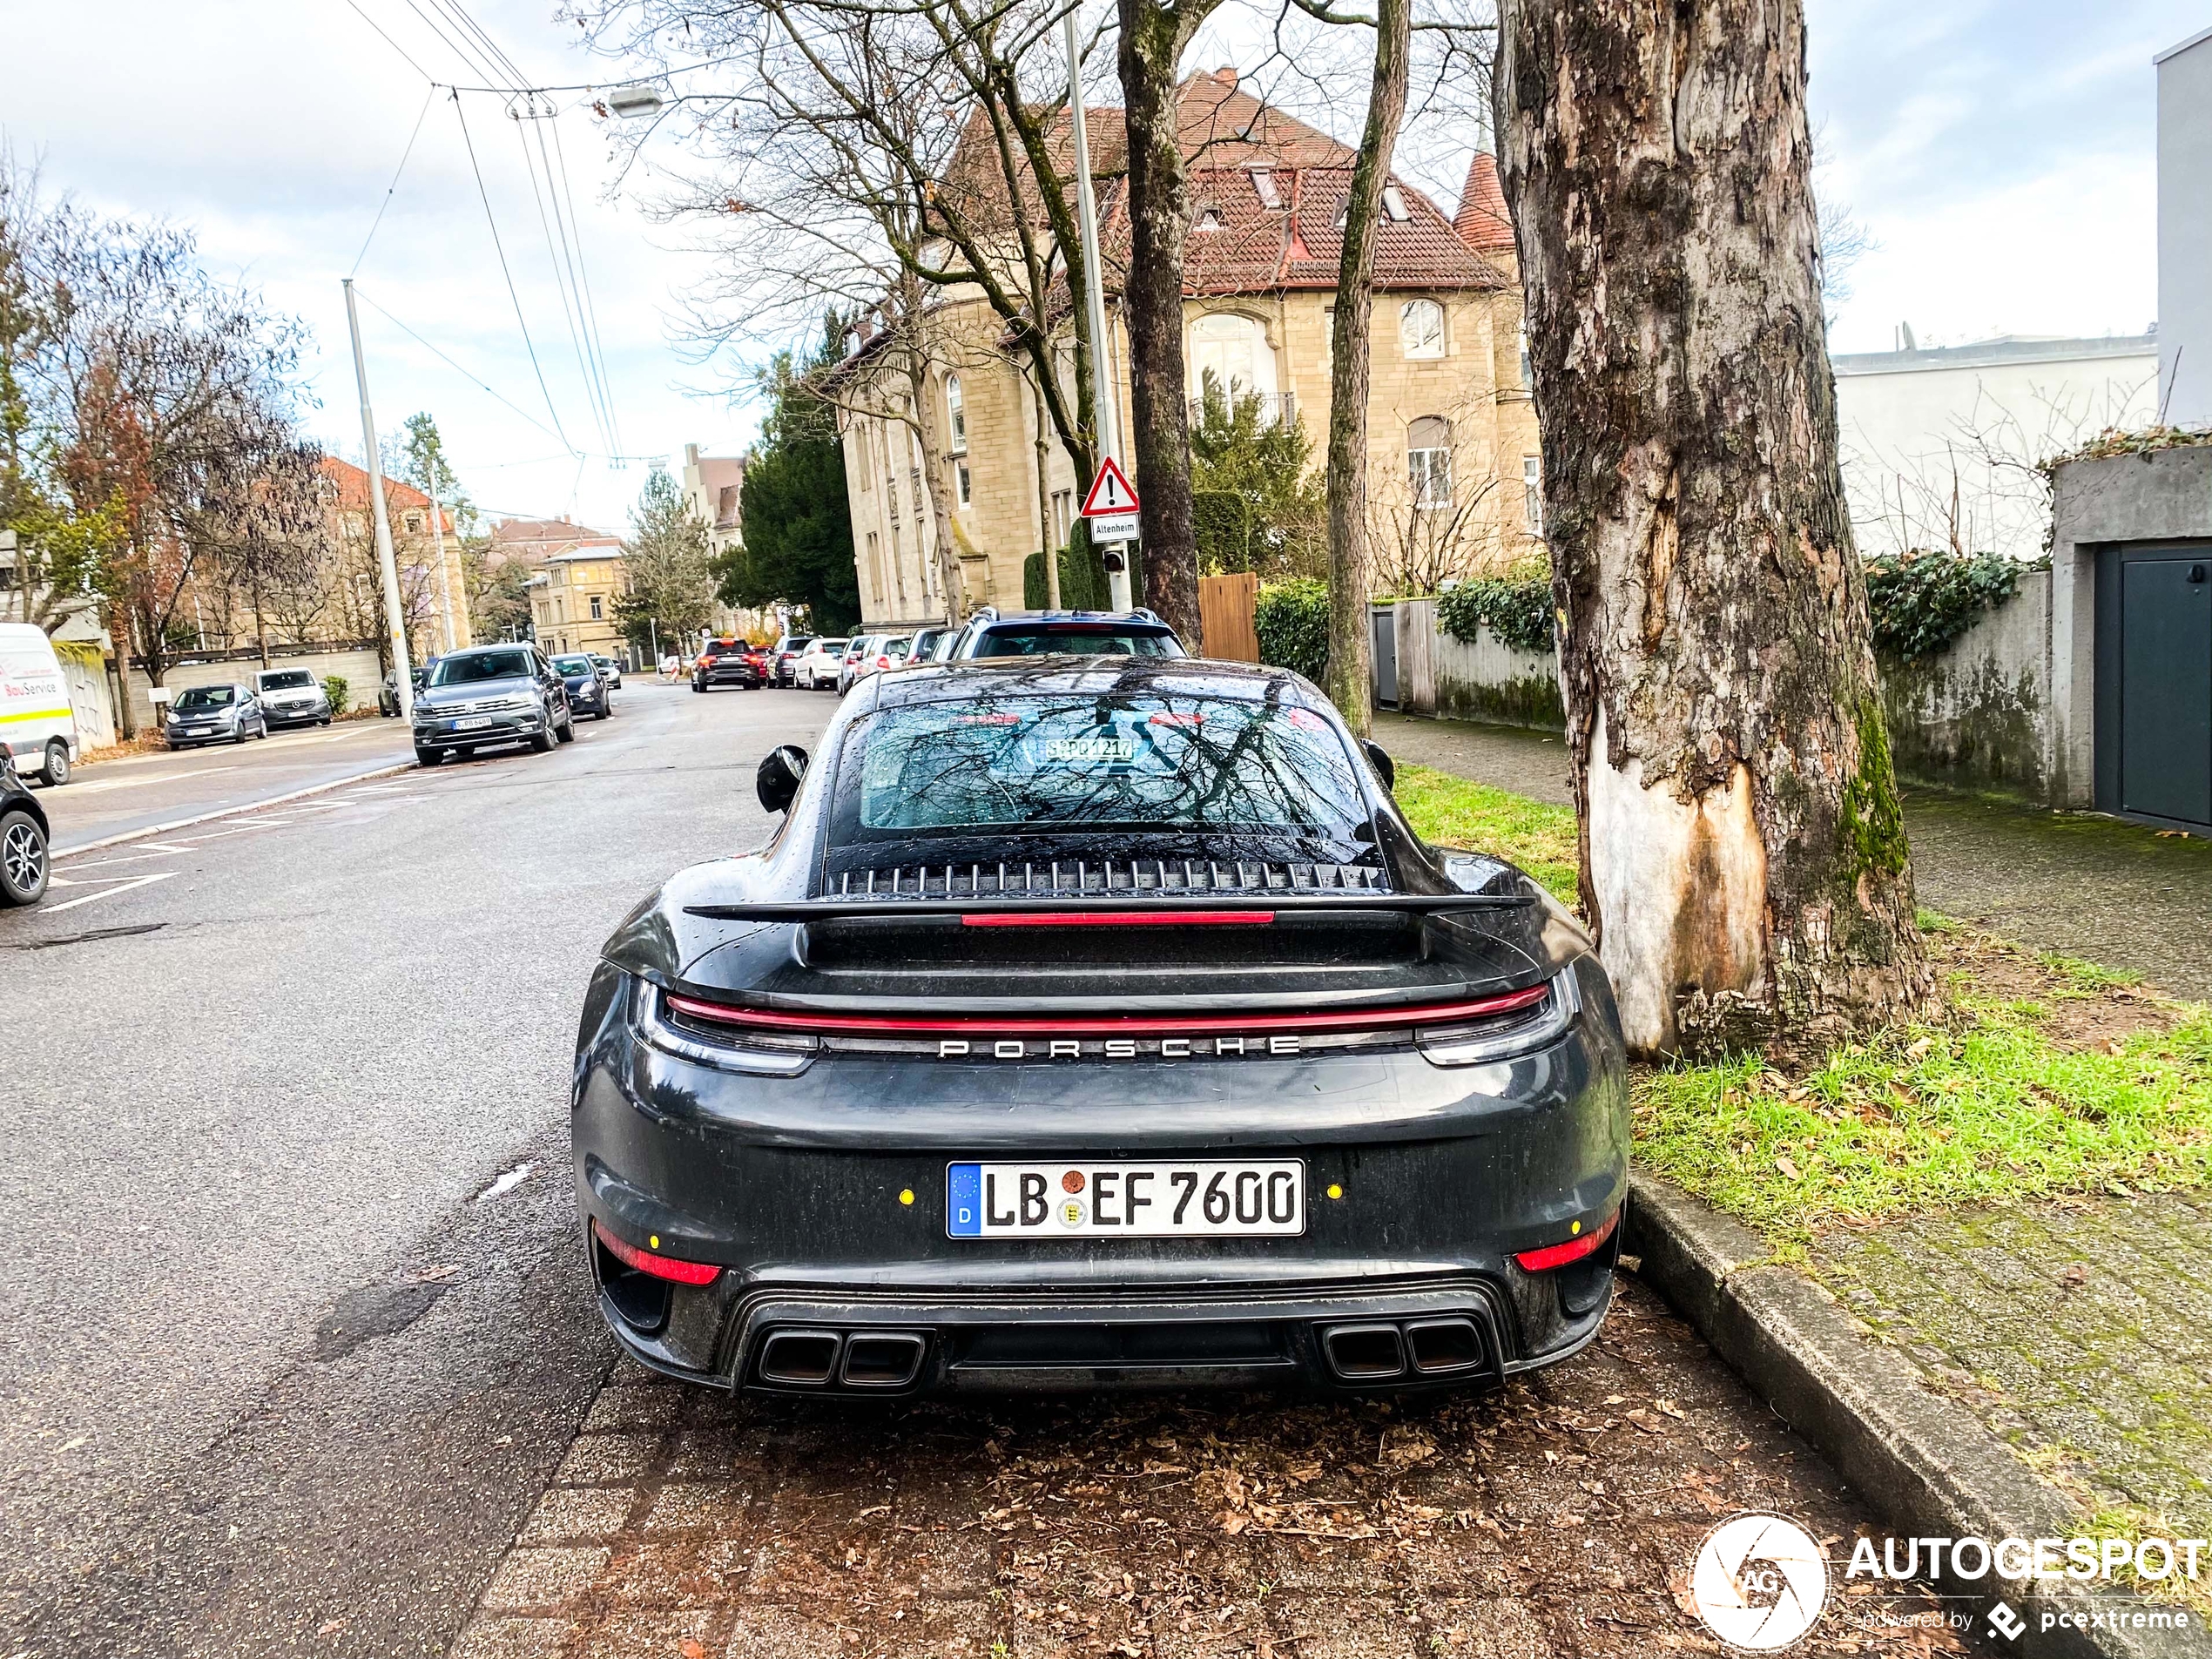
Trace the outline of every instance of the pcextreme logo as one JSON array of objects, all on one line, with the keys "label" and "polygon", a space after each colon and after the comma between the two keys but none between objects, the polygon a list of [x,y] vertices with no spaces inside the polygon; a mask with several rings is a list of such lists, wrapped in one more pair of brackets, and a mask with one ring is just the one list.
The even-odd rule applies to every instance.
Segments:
[{"label": "pcextreme logo", "polygon": [[1690,1599],[1707,1628],[1727,1646],[1746,1652],[1776,1652],[1794,1645],[1812,1629],[1825,1605],[1829,1587],[1827,1561],[1818,1541],[1795,1522],[1768,1513],[1745,1513],[1722,1522],[1705,1536],[1693,1561],[1689,1586]]}]

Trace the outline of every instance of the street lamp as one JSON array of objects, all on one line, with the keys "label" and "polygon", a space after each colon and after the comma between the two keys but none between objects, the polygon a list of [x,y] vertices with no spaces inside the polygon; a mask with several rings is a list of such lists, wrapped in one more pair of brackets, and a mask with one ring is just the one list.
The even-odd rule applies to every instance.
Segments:
[{"label": "street lamp", "polygon": [[658,89],[649,83],[633,83],[615,88],[607,94],[605,103],[610,111],[617,118],[630,119],[651,116],[663,108],[666,101]]}]

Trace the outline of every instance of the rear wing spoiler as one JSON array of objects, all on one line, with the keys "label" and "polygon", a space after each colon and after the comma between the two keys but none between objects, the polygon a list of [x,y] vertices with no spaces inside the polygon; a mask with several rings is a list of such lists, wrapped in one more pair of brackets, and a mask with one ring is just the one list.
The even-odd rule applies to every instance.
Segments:
[{"label": "rear wing spoiler", "polygon": [[1538,902],[1532,894],[1314,894],[1309,891],[1267,895],[1203,895],[1170,899],[1141,896],[1011,900],[986,896],[961,899],[826,899],[685,907],[685,914],[707,920],[785,923],[808,923],[865,918],[896,920],[954,916],[972,926],[1052,926],[1118,921],[1134,925],[1264,924],[1280,916],[1400,914],[1416,916],[1525,909]]}]

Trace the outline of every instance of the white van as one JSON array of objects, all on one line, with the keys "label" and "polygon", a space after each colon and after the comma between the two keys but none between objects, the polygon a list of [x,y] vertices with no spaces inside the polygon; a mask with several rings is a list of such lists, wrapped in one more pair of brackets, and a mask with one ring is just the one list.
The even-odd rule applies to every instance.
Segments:
[{"label": "white van", "polygon": [[66,782],[78,755],[78,739],[65,676],[49,637],[40,627],[26,624],[0,623],[0,736],[21,775],[56,786]]}]

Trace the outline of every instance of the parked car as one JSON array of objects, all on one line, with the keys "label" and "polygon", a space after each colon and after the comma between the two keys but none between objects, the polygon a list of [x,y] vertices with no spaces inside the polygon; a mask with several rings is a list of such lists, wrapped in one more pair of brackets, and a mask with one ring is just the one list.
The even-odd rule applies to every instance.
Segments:
[{"label": "parked car", "polygon": [[452,753],[468,754],[481,747],[522,742],[542,753],[574,738],[574,715],[564,679],[531,644],[508,644],[468,648],[441,657],[414,705],[412,728],[418,763],[433,767]]},{"label": "parked car", "polygon": [[771,650],[771,676],[772,683],[785,686],[795,685],[794,671],[797,662],[814,637],[810,635],[787,633],[778,639]]},{"label": "parked car", "polygon": [[679,870],[606,941],[584,994],[570,1103],[578,1219],[607,1325],[653,1371],[721,1389],[857,1399],[960,1390],[1287,1385],[1345,1396],[1495,1388],[1590,1349],[1610,1308],[1628,1183],[1629,1073],[1612,991],[1588,933],[1530,878],[1495,854],[1426,845],[1390,796],[1391,761],[1293,672],[1252,664],[1121,656],[879,675],[831,717],[816,754],[779,746],[759,765],[755,792],[784,825],[760,850]]},{"label": "parked car", "polygon": [[269,735],[266,717],[251,686],[236,684],[192,685],[181,690],[170,703],[162,730],[168,748],[180,751],[214,742],[244,743],[249,737],[265,738]]},{"label": "parked car", "polygon": [[765,681],[762,660],[745,640],[731,638],[709,640],[693,666],[691,684],[695,692],[706,692],[719,685],[734,685],[745,689],[758,689]]},{"label": "parked car", "polygon": [[959,629],[945,627],[922,629],[914,634],[905,665],[914,666],[925,665],[941,659],[959,634]]},{"label": "parked car", "polygon": [[837,689],[841,697],[863,675],[861,664],[873,654],[882,635],[869,634],[855,637],[850,641],[840,662]]},{"label": "parked car", "polygon": [[618,660],[600,653],[587,653],[601,678],[610,689],[622,689],[622,665]]},{"label": "parked car", "polygon": [[23,782],[5,746],[0,746],[0,906],[23,906],[36,903],[46,891],[50,875],[50,823],[42,805]]},{"label": "parked car", "polygon": [[10,756],[24,775],[36,777],[51,787],[67,783],[80,749],[66,678],[53,644],[43,628],[29,624],[0,624],[0,704],[4,704],[7,719],[0,733],[0,755]]},{"label": "parked car", "polygon": [[806,689],[814,690],[838,684],[843,658],[851,642],[843,637],[818,637],[812,639],[799,654],[792,667],[792,684]]},{"label": "parked car", "polygon": [[269,729],[303,725],[329,725],[334,712],[323,685],[310,670],[304,668],[262,670],[253,677],[253,688]]},{"label": "parked car", "polygon": [[587,715],[603,721],[611,713],[611,690],[590,654],[571,653],[554,657],[551,665],[563,681],[573,712],[579,716]]},{"label": "parked car", "polygon": [[1021,611],[1002,613],[987,605],[972,614],[943,660],[963,661],[1006,657],[1081,655],[1180,658],[1187,654],[1173,629],[1150,610],[1140,608],[1126,612],[1081,611]]},{"label": "parked car", "polygon": [[[378,700],[380,716],[395,718],[401,711],[396,689],[396,670],[385,674],[379,689]],[[433,658],[428,663],[410,669],[410,678],[414,694],[419,697],[429,672],[436,659]]]}]

